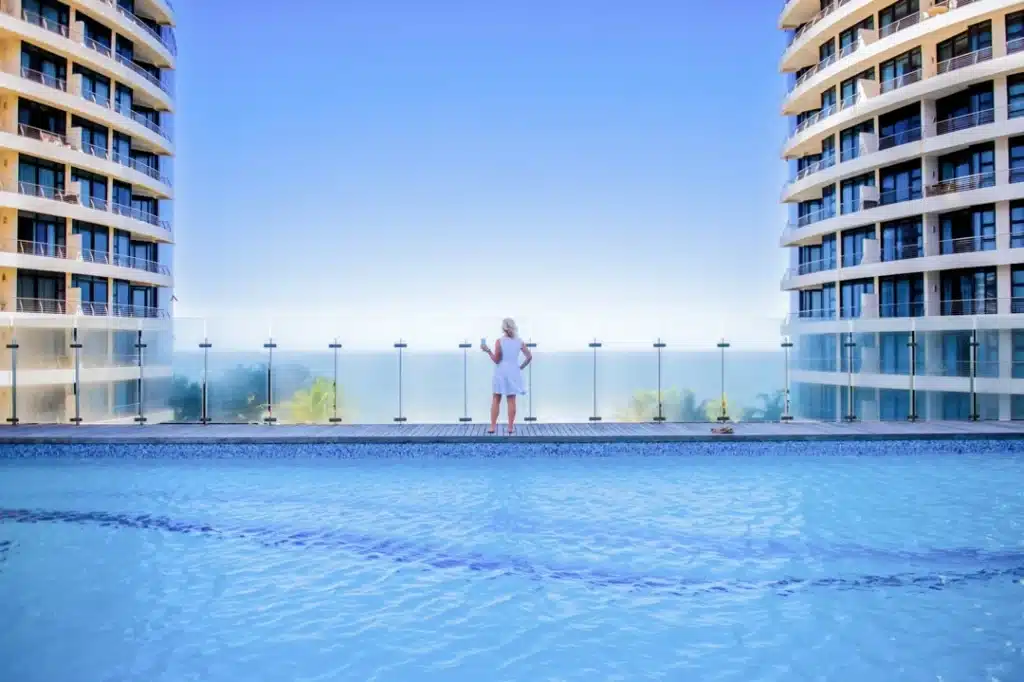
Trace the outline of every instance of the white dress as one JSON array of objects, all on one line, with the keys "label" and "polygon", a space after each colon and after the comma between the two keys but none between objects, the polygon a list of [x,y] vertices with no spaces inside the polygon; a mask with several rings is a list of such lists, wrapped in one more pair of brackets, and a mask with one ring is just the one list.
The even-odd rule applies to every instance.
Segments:
[{"label": "white dress", "polygon": [[519,338],[511,338],[506,336],[497,341],[502,353],[501,361],[495,365],[494,375],[492,382],[492,393],[497,395],[510,396],[525,394],[522,377],[522,372],[519,365],[519,356],[524,344]]}]

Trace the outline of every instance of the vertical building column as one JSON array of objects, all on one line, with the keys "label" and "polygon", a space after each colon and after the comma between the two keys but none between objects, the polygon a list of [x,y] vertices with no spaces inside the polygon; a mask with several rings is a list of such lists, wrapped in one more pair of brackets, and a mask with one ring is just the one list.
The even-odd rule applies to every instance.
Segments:
[{"label": "vertical building column", "polygon": [[[1005,14],[1001,12],[991,18],[992,53],[994,60],[1007,55],[1007,49]],[[996,100],[997,104],[1001,100]],[[1001,101],[1005,102],[1005,99]]]},{"label": "vertical building column", "polygon": [[[994,116],[995,122],[1005,122],[1008,118],[1008,97],[1007,80],[1005,76],[993,78],[993,96]],[[993,33],[993,45],[996,45],[995,35]],[[1003,142],[1007,142],[1004,137]],[[996,141],[998,146],[999,140]]]},{"label": "vertical building column", "polygon": [[1006,201],[996,203],[995,207],[996,229],[996,246],[997,250],[1008,250],[1010,247],[1010,202]]},{"label": "vertical building column", "polygon": [[[936,120],[937,112],[935,100],[925,99],[921,102],[922,135],[926,138],[936,135]],[[935,73],[929,75],[926,71],[925,78],[929,77]]]},{"label": "vertical building column", "polygon": [[1012,284],[1011,277],[1011,265],[997,265],[997,314],[1002,315],[1011,315],[1011,310]]}]

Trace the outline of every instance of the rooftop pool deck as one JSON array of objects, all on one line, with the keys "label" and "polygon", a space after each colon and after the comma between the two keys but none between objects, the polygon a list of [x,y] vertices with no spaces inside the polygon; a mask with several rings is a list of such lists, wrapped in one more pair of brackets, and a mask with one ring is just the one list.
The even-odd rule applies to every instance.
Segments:
[{"label": "rooftop pool deck", "polygon": [[764,442],[779,441],[961,440],[1024,439],[1024,422],[999,422],[930,421],[926,422],[840,422],[732,423],[733,434],[723,435],[712,433],[717,425],[708,423],[536,423],[519,425],[511,437],[500,424],[498,434],[488,435],[486,424],[304,425],[194,424],[114,425],[22,425],[0,428],[0,444],[132,444],[194,443],[201,444],[352,443],[383,444],[505,442],[554,443],[629,443],[736,441]]}]

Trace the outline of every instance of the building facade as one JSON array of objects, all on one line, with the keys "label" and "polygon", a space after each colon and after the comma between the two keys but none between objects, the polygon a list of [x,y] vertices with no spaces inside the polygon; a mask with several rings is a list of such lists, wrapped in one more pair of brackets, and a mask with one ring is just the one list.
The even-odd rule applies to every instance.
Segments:
[{"label": "building facade", "polygon": [[0,0],[0,416],[21,422],[132,421],[149,401],[158,405],[169,381],[172,223],[171,115],[174,107],[172,72],[175,66],[174,17],[169,0]]},{"label": "building facade", "polygon": [[790,255],[782,286],[791,298],[787,330],[794,344],[793,409],[797,416],[820,419],[1009,419],[1024,417],[1024,8],[1020,0],[788,0],[778,22],[790,35],[780,65],[788,80],[782,111],[791,124],[782,150],[791,172],[781,194],[790,214],[779,243]]}]

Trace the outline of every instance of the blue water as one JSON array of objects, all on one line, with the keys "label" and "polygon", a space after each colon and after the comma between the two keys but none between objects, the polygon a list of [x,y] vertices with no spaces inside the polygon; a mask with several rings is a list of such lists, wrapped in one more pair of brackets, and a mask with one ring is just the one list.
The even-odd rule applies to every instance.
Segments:
[{"label": "blue water", "polygon": [[123,680],[523,680],[1022,680],[1024,668],[1024,442],[822,444],[346,446],[6,447],[0,454],[0,680],[61,682]]}]

